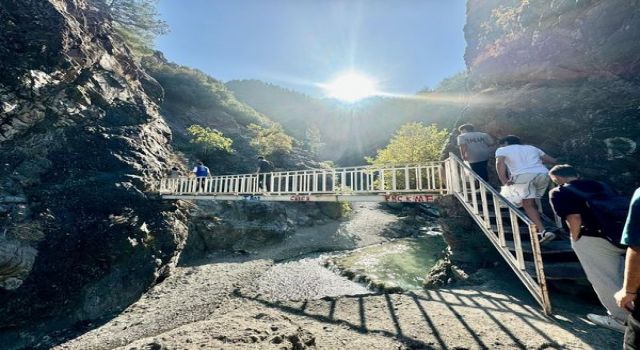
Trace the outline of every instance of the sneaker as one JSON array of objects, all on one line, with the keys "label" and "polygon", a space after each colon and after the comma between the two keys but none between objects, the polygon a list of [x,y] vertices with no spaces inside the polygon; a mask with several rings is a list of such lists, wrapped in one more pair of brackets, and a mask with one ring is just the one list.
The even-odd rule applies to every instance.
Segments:
[{"label": "sneaker", "polygon": [[605,315],[587,314],[587,318],[596,325],[603,327],[623,333],[624,333],[626,329],[625,325],[621,322],[617,320],[610,315]]},{"label": "sneaker", "polygon": [[540,233],[539,234],[540,238],[539,239],[539,243],[542,245],[547,244],[556,238],[556,234],[552,232],[546,230]]}]

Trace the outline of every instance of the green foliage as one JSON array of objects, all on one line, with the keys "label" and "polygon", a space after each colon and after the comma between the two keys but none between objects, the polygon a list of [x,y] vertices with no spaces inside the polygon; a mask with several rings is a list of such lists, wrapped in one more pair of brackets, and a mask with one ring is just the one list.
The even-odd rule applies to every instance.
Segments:
[{"label": "green foliage", "polygon": [[456,93],[465,92],[467,83],[468,76],[466,71],[462,71],[452,76],[444,79],[438,84],[438,87],[433,92],[442,93],[447,93],[451,92]]},{"label": "green foliage", "polygon": [[286,134],[280,124],[274,123],[272,125],[266,128],[256,124],[251,124],[247,127],[253,132],[253,138],[250,143],[257,151],[260,155],[267,156],[277,153],[290,153],[293,147],[293,138]]},{"label": "green foliage", "polygon": [[163,86],[165,94],[165,107],[180,113],[194,108],[204,110],[215,110],[216,114],[212,115],[211,122],[226,120],[231,120],[243,126],[253,123],[258,124],[264,124],[268,121],[264,116],[237,100],[224,84],[198,70],[176,64],[164,62],[153,57],[147,57],[142,60],[143,67]]},{"label": "green foliage", "polygon": [[112,18],[116,30],[129,45],[133,51],[141,55],[147,55],[152,53],[153,43],[155,37],[165,34],[169,31],[168,24],[160,19],[156,7],[158,0],[91,0],[93,4],[103,11],[109,13]]},{"label": "green foliage", "polygon": [[317,126],[313,125],[313,126],[308,127],[305,133],[305,145],[308,150],[314,154],[318,154],[320,150],[324,145],[322,142],[322,139],[320,130]]},{"label": "green foliage", "polygon": [[377,156],[374,158],[366,157],[367,162],[377,165],[396,164],[419,163],[438,160],[441,152],[449,136],[449,132],[445,129],[440,130],[434,124],[426,126],[418,122],[411,122],[400,127],[391,139],[389,144],[383,149],[377,151]]},{"label": "green foliage", "polygon": [[186,129],[188,134],[192,136],[191,143],[198,144],[202,149],[205,156],[209,150],[220,150],[228,153],[232,153],[235,151],[231,148],[233,141],[229,138],[225,137],[222,132],[207,127],[203,127],[199,125],[192,125]]}]

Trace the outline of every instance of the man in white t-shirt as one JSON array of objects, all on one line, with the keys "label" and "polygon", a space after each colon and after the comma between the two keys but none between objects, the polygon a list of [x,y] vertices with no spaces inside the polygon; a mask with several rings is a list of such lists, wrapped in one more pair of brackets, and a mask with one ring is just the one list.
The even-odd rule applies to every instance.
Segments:
[{"label": "man in white t-shirt", "polygon": [[552,232],[546,231],[537,208],[536,200],[542,197],[546,191],[550,182],[548,174],[548,170],[542,163],[556,163],[555,159],[547,155],[541,150],[534,146],[521,144],[521,140],[516,136],[510,135],[503,138],[499,141],[500,146],[496,151],[496,170],[499,178],[503,186],[511,186],[512,193],[514,193],[517,201],[521,200],[521,204],[527,216],[533,221],[540,236],[540,243],[545,243],[554,239],[556,235]]},{"label": "man in white t-shirt", "polygon": [[493,139],[486,133],[475,131],[473,124],[464,124],[458,128],[460,134],[457,138],[457,143],[460,149],[461,158],[468,162],[472,170],[477,173],[480,177],[486,181],[488,181],[487,163],[491,155],[491,148],[494,144]]}]

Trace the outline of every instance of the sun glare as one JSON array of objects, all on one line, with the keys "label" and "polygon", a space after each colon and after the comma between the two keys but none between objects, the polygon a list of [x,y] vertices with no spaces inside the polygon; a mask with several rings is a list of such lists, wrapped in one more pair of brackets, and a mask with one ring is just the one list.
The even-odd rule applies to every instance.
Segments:
[{"label": "sun glare", "polygon": [[374,81],[367,77],[356,73],[348,73],[338,77],[334,81],[323,86],[329,97],[349,102],[354,102],[359,100],[376,94],[376,86]]}]

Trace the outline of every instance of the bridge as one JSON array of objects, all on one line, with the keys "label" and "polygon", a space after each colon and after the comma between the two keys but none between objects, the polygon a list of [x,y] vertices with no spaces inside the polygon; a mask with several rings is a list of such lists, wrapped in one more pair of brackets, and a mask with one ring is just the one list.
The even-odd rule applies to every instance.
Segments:
[{"label": "bridge", "polygon": [[[584,279],[583,272],[567,239],[559,238],[547,245],[541,247],[534,223],[517,207],[500,195],[498,191],[482,179],[454,154],[450,154],[449,158],[443,161],[420,164],[381,166],[367,166],[275,172],[256,174],[227,175],[198,178],[189,177],[167,178],[161,180],[159,192],[164,199],[254,201],[317,202],[375,202],[420,203],[432,202],[442,195],[452,195],[457,198],[527,289],[547,314],[552,313],[548,290],[548,280],[559,279]],[[549,225],[556,224],[545,217]]]}]

